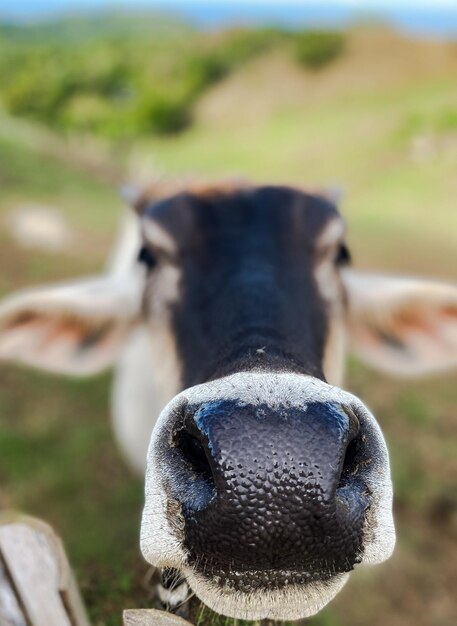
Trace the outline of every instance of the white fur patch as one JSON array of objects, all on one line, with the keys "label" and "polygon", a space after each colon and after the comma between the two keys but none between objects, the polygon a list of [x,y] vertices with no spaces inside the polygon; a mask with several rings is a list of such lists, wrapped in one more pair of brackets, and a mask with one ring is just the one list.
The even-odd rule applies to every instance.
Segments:
[{"label": "white fur patch", "polygon": [[[113,426],[119,445],[131,467],[143,477],[146,469],[146,455],[153,428],[162,409],[180,389],[180,369],[176,347],[169,320],[169,307],[178,300],[179,294],[180,270],[174,266],[165,265],[160,267],[151,279],[148,288],[150,318],[135,328],[129,336],[116,367],[112,396]],[[141,244],[139,219],[132,212],[128,212],[124,217],[120,236],[109,264],[109,273],[119,276],[128,276],[139,269],[134,267]],[[157,225],[155,233],[165,245],[171,246],[164,231]]]},{"label": "white fur patch", "polygon": [[343,319],[339,316],[332,316],[329,322],[329,329],[325,347],[323,365],[323,371],[329,384],[334,385],[341,385],[343,381],[347,343],[347,334]]},{"label": "white fur patch", "polygon": [[152,280],[149,290],[149,305],[150,314],[147,321],[135,328],[128,338],[120,359],[116,366],[115,382],[113,388],[113,424],[119,444],[132,468],[140,475],[144,475],[146,467],[146,455],[153,428],[162,409],[179,392],[181,367],[179,361],[174,336],[170,327],[169,306],[178,300],[180,273],[174,266],[163,266]]},{"label": "white fur patch", "polygon": [[162,604],[170,606],[171,608],[175,608],[185,602],[188,596],[189,590],[187,582],[182,582],[178,587],[171,589],[165,589],[160,583],[158,586],[158,595],[160,600]]},{"label": "white fur patch", "polygon": [[335,218],[326,226],[317,241],[317,248],[324,248],[336,245],[340,239],[341,240],[345,233],[346,229],[345,224],[342,218]]},{"label": "white fur patch", "polygon": [[172,237],[154,220],[147,217],[142,221],[143,231],[146,238],[153,246],[166,252],[172,254],[176,252],[176,245]]},{"label": "white fur patch", "polygon": [[314,276],[321,296],[324,300],[329,312],[329,327],[325,347],[323,368],[327,381],[334,385],[341,385],[344,371],[346,347],[346,331],[344,321],[344,308],[343,304],[344,292],[339,270],[335,267],[334,256],[335,246],[341,241],[345,231],[345,225],[342,219],[338,218],[331,221],[324,230],[317,241],[317,250],[321,252],[314,270]]},{"label": "white fur patch", "polygon": [[140,223],[138,217],[130,210],[122,215],[118,236],[107,264],[106,270],[109,275],[128,275],[133,271],[141,245]]},{"label": "white fur patch", "polygon": [[[119,446],[129,464],[139,476],[144,477],[146,466],[147,452],[153,428],[162,409],[173,396],[177,389],[167,393],[162,384],[160,373],[164,370],[157,366],[158,357],[153,351],[158,348],[157,337],[152,337],[149,329],[144,325],[138,325],[129,336],[115,369],[115,378],[112,390],[112,417],[114,429]],[[173,381],[177,375],[173,373]]]}]

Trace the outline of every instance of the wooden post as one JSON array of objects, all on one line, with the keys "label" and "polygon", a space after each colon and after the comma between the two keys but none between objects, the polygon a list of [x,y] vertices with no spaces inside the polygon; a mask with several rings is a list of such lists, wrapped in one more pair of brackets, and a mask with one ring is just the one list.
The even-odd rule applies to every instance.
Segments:
[{"label": "wooden post", "polygon": [[162,611],[150,609],[133,609],[123,611],[123,622],[124,626],[191,626],[191,624],[185,620],[173,614]]},{"label": "wooden post", "polygon": [[[0,626],[90,626],[76,583],[61,541],[50,526],[37,519],[17,514],[1,514],[0,519]],[[183,619],[167,612],[149,609],[132,610],[123,611],[124,626],[192,626]]]},{"label": "wooden post", "polygon": [[74,577],[60,539],[49,525],[36,519],[16,514],[2,514],[0,520],[0,626],[90,626]]}]

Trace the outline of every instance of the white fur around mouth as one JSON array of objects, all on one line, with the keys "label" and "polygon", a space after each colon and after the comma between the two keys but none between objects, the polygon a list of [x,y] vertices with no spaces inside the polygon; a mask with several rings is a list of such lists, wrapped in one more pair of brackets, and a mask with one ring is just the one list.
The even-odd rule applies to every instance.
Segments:
[{"label": "white fur around mouth", "polygon": [[298,585],[290,584],[281,589],[271,590],[266,590],[244,593],[227,588],[221,587],[211,582],[191,568],[186,567],[183,571],[190,586],[203,603],[216,612],[236,619],[253,620],[265,619],[282,620],[295,620],[309,617],[317,613],[337,595],[349,578],[349,573],[339,574],[326,581]]}]

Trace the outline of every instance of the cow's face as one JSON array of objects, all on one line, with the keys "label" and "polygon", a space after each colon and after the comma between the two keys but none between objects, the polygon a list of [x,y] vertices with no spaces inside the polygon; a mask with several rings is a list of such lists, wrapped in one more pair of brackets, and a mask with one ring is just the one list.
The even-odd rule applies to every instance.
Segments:
[{"label": "cow's face", "polygon": [[326,382],[335,383],[342,367],[342,333],[346,298],[341,273],[348,261],[343,222],[335,207],[324,199],[285,188],[248,188],[222,192],[186,193],[142,206],[141,219],[144,240],[140,258],[149,268],[144,301],[144,314],[155,329],[162,314],[174,341],[183,391],[162,411],[149,448],[142,549],[147,559],[157,565],[182,569],[195,592],[214,610],[237,617],[299,618],[316,612],[339,590],[356,563],[382,561],[390,555],[394,543],[390,475],[386,446],[375,420],[360,400]]},{"label": "cow's face", "polygon": [[324,379],[339,379],[342,366],[341,334],[345,307],[345,293],[340,271],[348,264],[349,256],[344,240],[345,230],[343,220],[333,205],[323,199],[286,188],[265,188],[230,191],[208,190],[198,193],[185,193],[143,206],[140,217],[144,244],[139,258],[149,268],[144,303],[144,314],[155,331],[163,321],[172,334],[179,359],[179,385],[185,388],[235,372],[255,370],[294,371]]},{"label": "cow's face", "polygon": [[145,507],[141,535],[143,554],[154,565],[179,569],[202,600],[217,611],[236,617],[294,619],[314,614],[337,593],[356,564],[382,562],[391,554],[394,543],[391,482],[386,444],[375,419],[362,401],[340,388],[345,340],[350,337],[359,355],[383,369],[403,374],[424,373],[457,364],[457,289],[421,281],[358,274],[349,268],[342,219],[334,206],[325,199],[286,188],[244,188],[193,191],[138,202],[141,239],[128,246],[129,262],[96,280],[22,294],[6,302],[0,310],[0,356],[69,373],[90,373],[110,364],[135,325],[147,326],[155,360],[153,375],[173,398],[164,408],[155,427],[149,447]]}]

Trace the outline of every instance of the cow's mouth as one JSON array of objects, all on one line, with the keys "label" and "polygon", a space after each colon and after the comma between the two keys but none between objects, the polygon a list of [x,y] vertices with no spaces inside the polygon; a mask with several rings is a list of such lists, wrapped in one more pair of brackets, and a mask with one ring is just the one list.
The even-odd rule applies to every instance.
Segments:
[{"label": "cow's mouth", "polygon": [[222,571],[220,577],[203,574],[192,568],[185,568],[186,578],[191,588],[206,605],[216,612],[236,619],[255,620],[262,619],[285,620],[294,620],[309,617],[320,611],[342,589],[350,574],[339,574],[319,579],[313,575],[304,572],[268,570],[245,572],[233,570],[229,573]]},{"label": "cow's mouth", "polygon": [[[326,571],[295,569],[268,569],[256,570],[238,569],[234,567],[227,569],[206,564],[204,567],[194,566],[194,571],[211,583],[221,589],[234,592],[247,593],[262,591],[280,590],[290,585],[307,585],[311,583],[317,583],[326,582],[335,576],[335,572],[331,572],[330,568]],[[352,570],[354,566],[349,566],[348,571]]]}]

